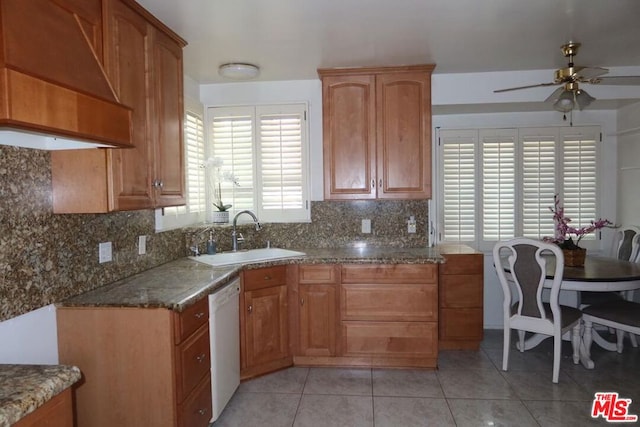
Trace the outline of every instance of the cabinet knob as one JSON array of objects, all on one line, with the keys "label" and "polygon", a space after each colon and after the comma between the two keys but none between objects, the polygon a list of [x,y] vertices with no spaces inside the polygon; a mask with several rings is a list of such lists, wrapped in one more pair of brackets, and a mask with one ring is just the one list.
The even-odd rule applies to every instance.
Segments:
[{"label": "cabinet knob", "polygon": [[382,188],[383,184],[383,182],[381,178],[379,181],[379,187]]},{"label": "cabinet knob", "polygon": [[301,306],[305,305],[304,304],[304,298],[301,298],[300,301]]},{"label": "cabinet knob", "polygon": [[206,410],[208,409],[198,409],[197,412],[199,415],[206,415],[208,411]]},{"label": "cabinet knob", "polygon": [[199,354],[201,355],[196,356],[196,360],[200,363],[201,363],[206,359],[206,355],[203,353],[204,354]]},{"label": "cabinet knob", "polygon": [[152,186],[153,187],[159,189],[163,188],[163,184],[164,185],[162,180],[157,179],[153,181]]},{"label": "cabinet knob", "polygon": [[252,305],[249,305],[248,308],[248,313],[252,313],[253,309]]},{"label": "cabinet knob", "polygon": [[371,187],[372,189],[375,188],[375,181],[373,178],[371,181]]},{"label": "cabinet knob", "polygon": [[200,319],[205,316],[205,313],[203,312],[199,312],[194,315],[196,319]]},{"label": "cabinet knob", "polygon": [[269,275],[265,275],[264,278],[264,280],[271,280],[271,277]]}]

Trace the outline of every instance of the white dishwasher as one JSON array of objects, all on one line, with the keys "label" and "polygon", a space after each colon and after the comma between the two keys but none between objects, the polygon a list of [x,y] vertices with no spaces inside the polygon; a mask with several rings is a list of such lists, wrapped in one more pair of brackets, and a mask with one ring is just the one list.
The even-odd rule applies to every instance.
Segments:
[{"label": "white dishwasher", "polygon": [[240,383],[239,306],[240,280],[236,279],[213,294],[209,295],[211,371],[212,397],[212,422],[218,418]]}]

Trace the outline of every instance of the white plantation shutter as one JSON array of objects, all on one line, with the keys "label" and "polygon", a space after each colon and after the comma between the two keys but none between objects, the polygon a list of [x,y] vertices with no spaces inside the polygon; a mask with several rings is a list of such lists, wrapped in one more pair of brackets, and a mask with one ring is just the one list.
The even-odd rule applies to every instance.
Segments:
[{"label": "white plantation shutter", "polygon": [[[554,235],[554,223],[549,207],[553,206],[554,195],[559,194],[567,216],[573,219],[571,225],[578,227],[587,225],[599,217],[597,185],[599,126],[587,127],[553,128],[439,130],[439,177],[439,240],[445,242],[461,241],[469,243],[482,250],[491,249],[496,241],[521,236],[539,239]],[[589,247],[587,240],[596,240],[597,234],[588,234],[580,244],[584,247]]]},{"label": "white plantation shutter", "polygon": [[[234,107],[232,108],[210,108],[210,115],[212,120],[211,135],[211,157],[218,157],[222,159],[221,174],[230,173],[236,178],[237,185],[225,179],[221,179],[220,184],[222,204],[232,204],[230,211],[232,215],[244,209],[254,210],[254,162],[253,158],[254,130],[253,107]],[[215,177],[211,177],[211,182],[215,185]],[[210,191],[213,202],[213,191],[213,187]],[[210,171],[211,175],[216,173],[215,169]]]},{"label": "white plantation shutter", "polygon": [[[562,204],[565,208],[565,215],[572,219],[571,226],[578,227],[589,225],[592,220],[596,220],[598,215],[597,196],[597,143],[599,139],[599,127],[583,127],[581,128],[566,128],[561,130],[561,135],[563,146]],[[584,240],[595,240],[596,234],[585,235]]]},{"label": "white plantation shutter", "polygon": [[500,129],[498,130],[481,130],[479,135],[482,149],[482,209],[483,241],[497,241],[515,236],[515,209],[516,187],[515,176],[516,154],[516,129]]},{"label": "white plantation shutter", "polygon": [[223,204],[232,204],[231,215],[247,208],[254,211],[263,222],[305,221],[309,219],[308,201],[308,179],[306,123],[306,106],[302,104],[288,105],[210,108],[209,114],[211,122],[211,157],[221,157],[223,161],[222,171],[232,172],[239,185],[223,181],[221,187]]},{"label": "white plantation shutter", "polygon": [[549,207],[553,207],[557,178],[557,160],[556,147],[560,144],[556,144],[558,132],[556,128],[531,128],[527,129],[520,129],[520,141],[522,152],[522,198],[522,236],[537,239],[554,235],[554,224]]},{"label": "white plantation shutter", "polygon": [[202,117],[187,111],[185,119],[185,138],[186,160],[187,206],[189,212],[196,213],[204,213],[206,209],[206,201],[205,170],[203,166],[205,159],[204,128],[204,123]]},{"label": "white plantation shutter", "polygon": [[476,227],[477,205],[476,195],[477,173],[476,162],[477,154],[477,131],[459,131],[447,130],[439,132],[440,144],[442,154],[440,169],[442,173],[442,208],[443,222],[442,239],[446,241],[474,242],[476,238]]},{"label": "white plantation shutter", "polygon": [[259,131],[258,143],[260,163],[259,174],[261,189],[259,200],[261,214],[264,220],[272,222],[306,218],[306,181],[304,172],[306,168],[305,135],[304,117],[305,113],[304,105],[264,107],[256,107]]}]

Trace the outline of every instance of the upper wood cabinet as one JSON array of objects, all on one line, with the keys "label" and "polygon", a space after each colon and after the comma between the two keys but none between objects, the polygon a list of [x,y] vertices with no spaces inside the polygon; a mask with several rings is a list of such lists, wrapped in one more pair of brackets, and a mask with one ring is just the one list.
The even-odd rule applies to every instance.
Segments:
[{"label": "upper wood cabinet", "polygon": [[186,43],[165,27],[134,2],[127,0],[105,0],[103,20],[104,60],[106,71],[121,102],[133,109],[133,148],[125,150],[76,150],[52,152],[52,173],[54,213],[92,213],[141,209],[185,204],[183,133],[183,93],[182,48]]},{"label": "upper wood cabinet", "polygon": [[344,69],[318,69],[323,85],[323,121],[324,199],[423,199],[431,197],[431,75],[434,65]]}]

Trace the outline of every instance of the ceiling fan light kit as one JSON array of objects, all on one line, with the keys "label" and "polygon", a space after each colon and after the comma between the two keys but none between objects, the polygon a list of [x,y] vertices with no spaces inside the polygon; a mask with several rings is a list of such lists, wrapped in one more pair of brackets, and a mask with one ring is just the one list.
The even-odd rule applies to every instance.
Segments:
[{"label": "ceiling fan light kit", "polygon": [[245,63],[227,63],[219,66],[218,72],[220,76],[234,80],[250,80],[255,78],[259,75],[260,71],[259,67],[253,64]]},{"label": "ceiling fan light kit", "polygon": [[580,111],[590,105],[596,99],[580,88],[578,83],[609,85],[640,85],[640,76],[621,76],[601,77],[608,72],[608,69],[599,67],[585,67],[575,66],[573,59],[577,52],[581,44],[576,42],[570,42],[560,47],[563,55],[568,58],[568,63],[567,67],[558,69],[554,72],[554,80],[550,82],[504,89],[494,90],[495,93],[538,87],[561,85],[563,86],[557,89],[544,101],[552,104],[554,109],[563,113],[571,112],[576,106]]}]

